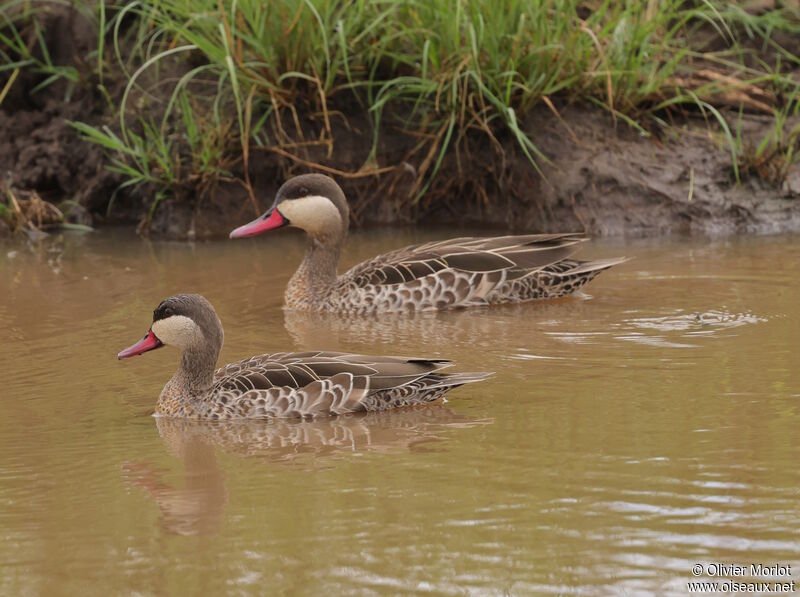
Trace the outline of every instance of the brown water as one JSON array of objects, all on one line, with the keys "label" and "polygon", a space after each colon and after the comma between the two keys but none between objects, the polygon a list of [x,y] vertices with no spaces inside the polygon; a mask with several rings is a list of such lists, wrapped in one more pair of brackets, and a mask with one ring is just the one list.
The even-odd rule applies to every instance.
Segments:
[{"label": "brown water", "polygon": [[[800,409],[800,238],[590,244],[582,254],[597,258],[625,254],[636,259],[600,276],[587,289],[592,298],[395,319],[348,321],[283,314],[281,293],[302,252],[301,238],[287,233],[251,241],[192,244],[150,243],[118,230],[51,239],[38,246],[0,244],[0,406],[0,594],[368,594],[685,593],[695,562],[792,564],[792,578],[800,574]],[[181,424],[149,416],[178,358],[171,348],[119,363],[115,353],[144,335],[158,300],[179,291],[202,291],[215,305],[227,330],[223,363],[256,353],[293,349],[340,349],[358,352],[449,357],[463,370],[495,370],[495,379],[453,391],[446,406],[362,418],[209,426]],[[442,230],[356,233],[344,258],[348,264],[400,245],[454,234]]]}]

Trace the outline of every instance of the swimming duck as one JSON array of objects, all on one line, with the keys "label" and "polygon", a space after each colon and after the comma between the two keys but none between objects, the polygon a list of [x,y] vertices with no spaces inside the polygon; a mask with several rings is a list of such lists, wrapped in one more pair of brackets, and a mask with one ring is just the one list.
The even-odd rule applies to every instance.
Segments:
[{"label": "swimming duck", "polygon": [[320,174],[308,174],[291,178],[280,187],[272,207],[261,217],[232,231],[230,238],[244,238],[289,225],[299,227],[307,233],[309,243],[303,260],[287,286],[284,302],[289,309],[360,314],[383,312],[436,310],[561,297],[575,292],[602,271],[625,260],[578,261],[569,257],[588,239],[577,233],[541,234],[487,238],[467,237],[427,243],[392,251],[355,266],[341,276],[337,276],[337,262],[349,228],[349,207],[343,191],[332,178]]},{"label": "swimming duck", "polygon": [[450,365],[449,360],[370,356],[335,352],[285,352],[256,356],[215,369],[224,337],[222,325],[211,303],[199,294],[180,294],[163,300],[154,311],[152,325],[143,339],[118,354],[119,359],[129,358],[170,344],[181,351],[180,366],[161,392],[155,411],[155,415],[206,420],[279,417],[312,417],[369,411],[378,411],[436,401],[450,389],[487,378],[485,373],[440,373],[442,369]]}]

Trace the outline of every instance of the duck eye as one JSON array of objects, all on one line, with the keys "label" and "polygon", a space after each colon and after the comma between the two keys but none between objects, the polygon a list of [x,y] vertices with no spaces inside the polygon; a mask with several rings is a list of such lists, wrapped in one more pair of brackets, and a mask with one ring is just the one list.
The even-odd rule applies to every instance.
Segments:
[{"label": "duck eye", "polygon": [[164,317],[169,317],[173,315],[174,315],[174,311],[172,308],[168,307],[164,309]]},{"label": "duck eye", "polygon": [[305,187],[300,187],[299,191],[300,195],[301,196],[305,196],[309,195],[309,192],[307,188]]}]

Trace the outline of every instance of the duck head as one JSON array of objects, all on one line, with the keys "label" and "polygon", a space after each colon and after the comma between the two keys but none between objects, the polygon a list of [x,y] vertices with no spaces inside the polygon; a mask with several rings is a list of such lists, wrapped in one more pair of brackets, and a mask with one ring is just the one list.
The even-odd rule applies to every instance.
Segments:
[{"label": "duck head", "polygon": [[212,353],[215,361],[222,346],[223,338],[223,331],[221,323],[213,307],[207,299],[197,294],[183,294],[173,296],[162,301],[154,311],[152,325],[143,339],[117,354],[118,359],[129,358],[168,345],[176,347],[184,353]]},{"label": "duck head", "polygon": [[278,191],[272,207],[263,215],[249,223],[237,228],[230,233],[230,238],[242,238],[255,236],[267,231],[287,226],[302,228],[311,237],[322,242],[341,240],[346,233],[349,223],[349,209],[344,193],[336,182],[330,177],[320,174],[307,174],[292,178],[283,184]]}]

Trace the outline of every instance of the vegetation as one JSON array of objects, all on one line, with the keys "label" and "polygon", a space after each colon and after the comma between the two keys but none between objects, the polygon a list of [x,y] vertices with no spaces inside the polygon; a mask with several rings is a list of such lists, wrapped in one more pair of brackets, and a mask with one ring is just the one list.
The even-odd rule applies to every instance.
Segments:
[{"label": "vegetation", "polygon": [[65,222],[64,214],[58,207],[44,200],[34,191],[16,191],[9,186],[0,183],[0,196],[5,202],[0,202],[0,222],[14,231],[21,230],[29,230],[35,233],[44,229],[58,227],[82,230],[91,229],[85,226]]},{"label": "vegetation", "polygon": [[[756,15],[733,3],[704,0],[650,0],[643,2],[556,0],[355,0],[348,2],[329,0],[135,0],[123,5],[85,4],[80,10],[98,28],[97,45],[84,60],[93,66],[85,72],[53,64],[35,19],[31,0],[14,0],[0,8],[2,54],[9,87],[20,69],[33,69],[42,76],[38,91],[60,79],[75,84],[88,77],[105,96],[116,118],[104,124],[73,123],[85,138],[107,149],[110,169],[124,175],[123,187],[150,183],[158,190],[156,201],[236,177],[251,191],[247,165],[253,151],[271,151],[300,161],[299,148],[314,146],[333,151],[333,121],[349,116],[339,107],[348,103],[369,114],[374,148],[355,176],[369,175],[394,164],[377,164],[375,148],[386,121],[417,136],[418,175],[411,197],[418,200],[440,167],[443,157],[476,130],[499,148],[498,137],[510,134],[536,169],[546,158],[520,126],[520,117],[540,103],[557,116],[560,103],[579,100],[594,103],[646,136],[670,127],[681,112],[692,109],[705,115],[732,156],[735,176],[757,175],[779,184],[797,157],[800,124],[789,125],[800,110],[800,57],[781,41],[800,38],[800,14],[796,5],[775,3]],[[736,116],[746,111],[770,114],[776,124],[771,133],[754,146],[743,138]],[[24,37],[19,33],[24,25],[34,34]]]},{"label": "vegetation", "polygon": [[[74,85],[80,80],[78,72],[74,65],[58,65],[53,62],[50,51],[44,37],[39,17],[51,8],[46,4],[34,4],[28,0],[11,0],[0,5],[0,74],[9,73],[8,78],[0,89],[0,106],[22,70],[30,70],[41,77],[40,81],[30,92],[35,93],[46,88],[56,81],[62,79],[70,83],[65,99],[69,100]],[[91,9],[84,4],[81,9],[84,14],[91,15]],[[69,6],[69,2],[54,2],[53,5]]]}]

